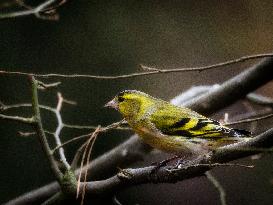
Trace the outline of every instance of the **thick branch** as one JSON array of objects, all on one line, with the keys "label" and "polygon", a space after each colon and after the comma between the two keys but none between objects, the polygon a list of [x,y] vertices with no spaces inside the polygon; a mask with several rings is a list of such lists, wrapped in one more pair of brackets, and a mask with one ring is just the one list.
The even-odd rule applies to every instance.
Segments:
[{"label": "thick branch", "polygon": [[204,114],[210,114],[215,111],[223,108],[231,104],[244,97],[249,93],[254,90],[265,84],[273,79],[272,71],[273,67],[273,58],[269,58],[264,60],[248,69],[244,71],[238,75],[225,82],[219,87],[207,93],[192,101],[185,104],[192,109]]},{"label": "thick branch", "polygon": [[156,177],[151,177],[151,172],[154,168],[153,166],[141,168],[133,169],[129,169],[123,170],[123,173],[119,173],[116,175],[108,179],[100,181],[88,182],[86,188],[87,188],[86,193],[92,195],[111,194],[115,193],[120,190],[132,186],[141,184],[154,183],[173,183],[184,180],[204,175],[205,172],[209,170],[218,165],[217,163],[220,162],[224,163],[254,154],[261,152],[262,151],[254,151],[250,148],[269,148],[273,146],[273,127],[267,131],[247,142],[238,143],[233,145],[220,148],[210,157],[204,156],[198,159],[198,162],[192,165],[186,165],[179,169],[171,170],[164,168],[159,169],[156,173]]}]

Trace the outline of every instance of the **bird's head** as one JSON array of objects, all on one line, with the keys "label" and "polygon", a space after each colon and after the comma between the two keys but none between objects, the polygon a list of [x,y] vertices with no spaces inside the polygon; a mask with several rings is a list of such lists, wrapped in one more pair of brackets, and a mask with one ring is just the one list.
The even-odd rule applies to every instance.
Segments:
[{"label": "bird's head", "polygon": [[154,98],[145,93],[135,90],[126,90],[117,94],[114,98],[114,99],[105,104],[105,107],[110,107],[115,109],[119,111],[125,118],[128,117],[133,117],[137,116],[145,111],[145,109],[153,103],[154,103]]}]

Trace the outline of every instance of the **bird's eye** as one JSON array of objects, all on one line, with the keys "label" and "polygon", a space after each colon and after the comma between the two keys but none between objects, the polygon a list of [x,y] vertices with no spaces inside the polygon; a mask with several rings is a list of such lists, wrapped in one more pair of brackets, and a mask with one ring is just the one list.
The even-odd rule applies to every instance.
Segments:
[{"label": "bird's eye", "polygon": [[119,102],[122,102],[126,99],[121,96],[119,96],[118,99]]}]

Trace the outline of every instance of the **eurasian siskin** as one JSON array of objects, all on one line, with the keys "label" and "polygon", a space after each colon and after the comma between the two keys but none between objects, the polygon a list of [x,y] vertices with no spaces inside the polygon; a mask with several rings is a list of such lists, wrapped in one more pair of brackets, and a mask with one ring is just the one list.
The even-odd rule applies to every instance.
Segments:
[{"label": "eurasian siskin", "polygon": [[114,99],[106,104],[105,106],[115,108],[121,113],[128,123],[131,128],[143,139],[143,141],[151,146],[160,150],[178,155],[189,154],[193,154],[197,155],[204,154],[219,147],[244,140],[248,140],[250,136],[250,132],[243,130],[229,128],[216,121],[199,114],[196,112],[185,107],[176,106],[160,99],[155,98],[145,93],[134,90],[125,90],[116,95]]}]

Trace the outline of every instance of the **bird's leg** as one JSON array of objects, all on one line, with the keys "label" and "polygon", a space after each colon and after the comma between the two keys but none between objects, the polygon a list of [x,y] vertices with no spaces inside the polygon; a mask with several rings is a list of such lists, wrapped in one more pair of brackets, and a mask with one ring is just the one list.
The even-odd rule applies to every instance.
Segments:
[{"label": "bird's leg", "polygon": [[202,154],[198,156],[194,156],[193,154],[193,156],[189,158],[188,156],[186,160],[184,159],[187,157],[183,156],[185,157],[179,159],[176,164],[173,168],[174,169],[179,169],[183,167],[191,166],[200,164],[205,159],[210,163],[211,163],[210,159],[213,153],[213,151],[210,151],[210,152]]},{"label": "bird's leg", "polygon": [[164,166],[168,163],[176,159],[180,158],[180,156],[176,155],[174,156],[173,156],[167,159],[163,160],[159,162],[155,162],[151,164],[159,168]]},{"label": "bird's leg", "polygon": [[176,164],[175,164],[173,168],[176,169],[182,167],[180,166],[185,166],[191,163],[191,160],[186,160],[185,157],[181,157],[183,158],[179,158],[179,159]]}]

